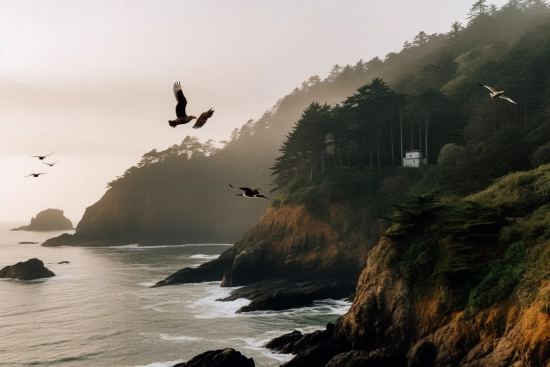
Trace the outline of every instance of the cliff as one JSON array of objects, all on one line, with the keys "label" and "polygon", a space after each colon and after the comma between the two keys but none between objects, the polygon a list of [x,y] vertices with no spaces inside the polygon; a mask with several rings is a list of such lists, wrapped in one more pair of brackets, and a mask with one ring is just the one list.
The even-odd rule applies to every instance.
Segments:
[{"label": "cliff", "polygon": [[353,304],[348,313],[327,330],[304,336],[291,334],[275,344],[275,349],[298,354],[284,366],[312,365],[325,366],[389,365],[396,366],[548,366],[550,362],[550,271],[549,252],[550,164],[532,171],[510,174],[480,193],[464,198],[423,196],[399,206],[393,218],[394,224],[369,254],[367,264],[359,279]]},{"label": "cliff", "polygon": [[73,229],[73,226],[70,220],[63,215],[63,210],[55,209],[47,209],[38,213],[35,218],[31,218],[31,222],[29,225],[11,229],[11,231],[17,231],[21,230],[32,231],[46,231],[69,230]]},{"label": "cliff", "polygon": [[359,230],[362,220],[373,220],[350,216],[351,207],[342,203],[333,203],[328,206],[327,216],[319,217],[314,214],[303,205],[293,205],[271,206],[252,229],[234,246],[226,251],[217,259],[195,268],[185,268],[158,282],[155,286],[159,286],[206,281],[221,281],[224,287],[246,286],[235,291],[226,300],[243,297],[251,299],[252,303],[240,311],[249,311],[261,309],[282,309],[300,306],[322,298],[341,298],[349,296],[355,287],[356,280],[364,266],[368,252],[376,242],[376,234]]}]

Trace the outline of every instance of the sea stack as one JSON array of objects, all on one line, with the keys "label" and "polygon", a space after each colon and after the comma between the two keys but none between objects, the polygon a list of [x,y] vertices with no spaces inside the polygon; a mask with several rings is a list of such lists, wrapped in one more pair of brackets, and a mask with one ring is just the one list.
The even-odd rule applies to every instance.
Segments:
[{"label": "sea stack", "polygon": [[52,277],[56,275],[44,266],[44,263],[40,260],[36,258],[32,258],[25,262],[19,262],[15,265],[3,267],[0,271],[0,278],[15,278],[19,280],[31,280]]},{"label": "sea stack", "polygon": [[29,225],[11,229],[11,231],[17,231],[21,230],[30,231],[48,231],[65,230],[69,230],[73,229],[72,222],[67,218],[63,215],[63,210],[57,209],[47,209],[38,213],[35,218],[31,218],[31,222]]}]

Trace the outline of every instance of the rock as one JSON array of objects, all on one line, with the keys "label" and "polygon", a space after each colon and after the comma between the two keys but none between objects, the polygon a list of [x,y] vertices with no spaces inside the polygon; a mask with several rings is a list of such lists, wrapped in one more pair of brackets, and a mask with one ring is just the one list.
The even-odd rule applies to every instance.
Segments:
[{"label": "rock", "polygon": [[299,354],[318,346],[327,346],[333,335],[334,325],[335,324],[329,323],[325,330],[318,330],[308,334],[304,335],[298,331],[294,331],[272,340],[265,345],[266,348],[286,354]]},{"label": "rock", "polygon": [[273,350],[277,351],[281,351],[286,346],[294,343],[301,339],[303,335],[299,330],[295,330],[290,333],[285,334],[270,341],[264,345],[264,347]]},{"label": "rock", "polygon": [[325,367],[407,367],[407,360],[403,355],[384,349],[380,349],[370,352],[355,350],[339,354],[332,358]]},{"label": "rock", "polygon": [[47,231],[66,230],[70,230],[74,228],[70,220],[63,215],[63,210],[55,209],[47,209],[40,212],[36,215],[36,218],[32,218],[31,222],[28,226],[24,226],[12,229],[11,231],[27,230],[25,231]]},{"label": "rock", "polygon": [[197,356],[186,362],[174,365],[173,367],[250,367],[255,367],[254,359],[246,357],[239,352],[231,348],[223,349],[205,352]]},{"label": "rock", "polygon": [[437,348],[431,341],[421,340],[411,348],[408,353],[409,360],[408,363],[408,367],[432,367],[437,357]]},{"label": "rock", "polygon": [[67,261],[60,261],[62,262],[58,262],[58,264],[68,264],[71,262]]},{"label": "rock", "polygon": [[238,312],[245,312],[261,310],[281,310],[304,306],[312,303],[313,301],[323,299],[339,299],[344,298],[354,291],[356,284],[351,281],[343,281],[328,279],[321,279],[308,281],[298,282],[287,279],[273,279],[262,281],[242,287],[232,292],[230,296],[219,300],[222,301],[232,301],[241,298],[245,298],[251,300],[250,304],[239,309]]},{"label": "rock", "polygon": [[328,347],[325,345],[321,345],[308,349],[297,355],[291,360],[283,364],[279,367],[302,367],[306,366],[311,367],[322,367],[326,365],[339,351],[336,349]]},{"label": "rock", "polygon": [[24,241],[20,242],[17,243],[19,244],[38,244],[38,242]]},{"label": "rock", "polygon": [[31,280],[52,277],[56,275],[46,268],[41,260],[33,258],[25,262],[20,262],[14,265],[5,267],[0,270],[0,278],[15,278],[21,280]]},{"label": "rock", "polygon": [[233,260],[234,254],[234,248],[230,248],[223,252],[218,258],[205,263],[196,268],[185,268],[180,270],[163,280],[158,282],[151,287],[157,287],[176,284],[195,283],[210,281],[221,281],[225,271],[230,265]]},{"label": "rock", "polygon": [[[278,208],[270,207],[251,230],[226,253],[222,254],[223,262],[214,260],[211,265],[207,263],[196,269],[183,269],[158,282],[156,286],[221,279],[224,287],[246,286],[256,282],[284,278],[295,283],[321,279],[327,279],[355,285],[367,258],[368,251],[375,245],[374,235],[371,230],[365,230],[358,227],[353,230],[344,230],[351,227],[348,208],[340,204],[331,206],[331,217],[322,221],[311,214],[305,207],[300,205],[284,206]],[[312,300],[288,301],[300,305]],[[258,309],[274,309],[269,306],[256,308],[253,303],[250,307]],[[342,297],[348,297],[354,290],[345,293]],[[296,293],[292,296],[296,299],[301,296]],[[283,304],[282,299],[275,303]]]}]

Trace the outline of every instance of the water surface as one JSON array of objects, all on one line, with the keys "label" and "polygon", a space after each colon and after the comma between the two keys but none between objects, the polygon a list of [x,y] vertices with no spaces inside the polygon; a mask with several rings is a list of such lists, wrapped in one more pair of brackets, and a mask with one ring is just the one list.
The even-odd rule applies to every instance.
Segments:
[{"label": "water surface", "polygon": [[[277,366],[292,356],[272,353],[261,347],[266,341],[295,329],[307,332],[322,328],[349,309],[350,302],[330,300],[317,302],[309,307],[281,312],[256,312],[240,314],[234,312],[250,301],[243,299],[230,302],[220,302],[215,299],[227,296],[232,289],[219,287],[217,282],[149,288],[155,282],[184,267],[195,266],[215,258],[231,245],[213,245],[139,246],[135,244],[103,248],[60,247],[48,248],[35,244],[17,244],[22,241],[40,242],[68,231],[56,232],[10,232],[6,230],[19,225],[0,225],[0,268],[36,257],[57,275],[52,278],[34,281],[0,280],[0,366],[169,366],[188,359],[207,350],[232,347],[255,360],[257,366]],[[57,264],[68,260],[70,264]]]}]

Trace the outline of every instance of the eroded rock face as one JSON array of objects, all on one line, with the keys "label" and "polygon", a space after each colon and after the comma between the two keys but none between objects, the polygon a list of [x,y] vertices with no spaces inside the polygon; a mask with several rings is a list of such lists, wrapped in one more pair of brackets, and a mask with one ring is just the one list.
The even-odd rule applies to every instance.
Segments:
[{"label": "eroded rock face", "polygon": [[225,251],[218,259],[194,269],[181,269],[156,285],[165,285],[205,281],[205,270],[208,269],[208,280],[221,280],[224,287],[242,286],[264,280],[284,278],[295,282],[322,279],[329,279],[355,283],[365,264],[367,253],[374,243],[365,233],[350,230],[346,218],[347,213],[340,207],[334,205],[331,210],[331,218],[325,221],[312,217],[303,206],[284,206],[280,208],[269,208],[256,225],[232,248]]},{"label": "eroded rock face", "polygon": [[[514,297],[501,302],[490,308],[481,310],[473,317],[466,317],[462,311],[452,311],[446,303],[447,297],[445,288],[432,289],[417,295],[385,263],[384,254],[391,253],[393,242],[385,237],[369,256],[368,264],[362,273],[357,286],[354,302],[348,313],[337,320],[330,340],[316,338],[315,333],[302,336],[296,335],[286,335],[289,342],[281,346],[281,341],[274,340],[274,349],[297,354],[286,366],[307,365],[314,362],[321,366],[333,367],[340,366],[390,366],[427,367],[434,366],[503,367],[507,366],[524,367],[550,366],[550,315],[544,311],[544,301],[534,302],[531,306],[522,308]],[[330,351],[337,351],[329,362],[324,362]],[[542,285],[550,290],[550,280]],[[300,348],[292,347],[300,343]]]},{"label": "eroded rock face", "polygon": [[63,210],[55,209],[47,209],[40,212],[35,216],[37,217],[31,219],[31,223],[27,226],[23,226],[18,228],[10,229],[13,231],[23,230],[28,231],[47,231],[66,230],[70,230],[74,228],[70,220],[63,215]]},{"label": "eroded rock face", "polygon": [[347,297],[352,293],[355,287],[355,283],[350,281],[348,282],[324,279],[300,282],[290,281],[287,279],[272,279],[270,280],[262,281],[245,286],[233,291],[230,296],[219,300],[222,301],[232,301],[241,298],[245,298],[251,300],[250,304],[243,307],[237,311],[238,313],[262,310],[283,310],[307,305],[316,300],[323,299],[339,299]]},{"label": "eroded rock face", "polygon": [[0,278],[15,278],[21,280],[31,280],[52,277],[56,275],[45,267],[42,261],[36,258],[32,258],[25,262],[20,262],[14,265],[5,267],[0,270]]},{"label": "eroded rock face", "polygon": [[239,352],[231,348],[223,349],[205,352],[197,356],[186,362],[174,365],[173,367],[218,367],[255,367],[254,359],[246,357]]}]

